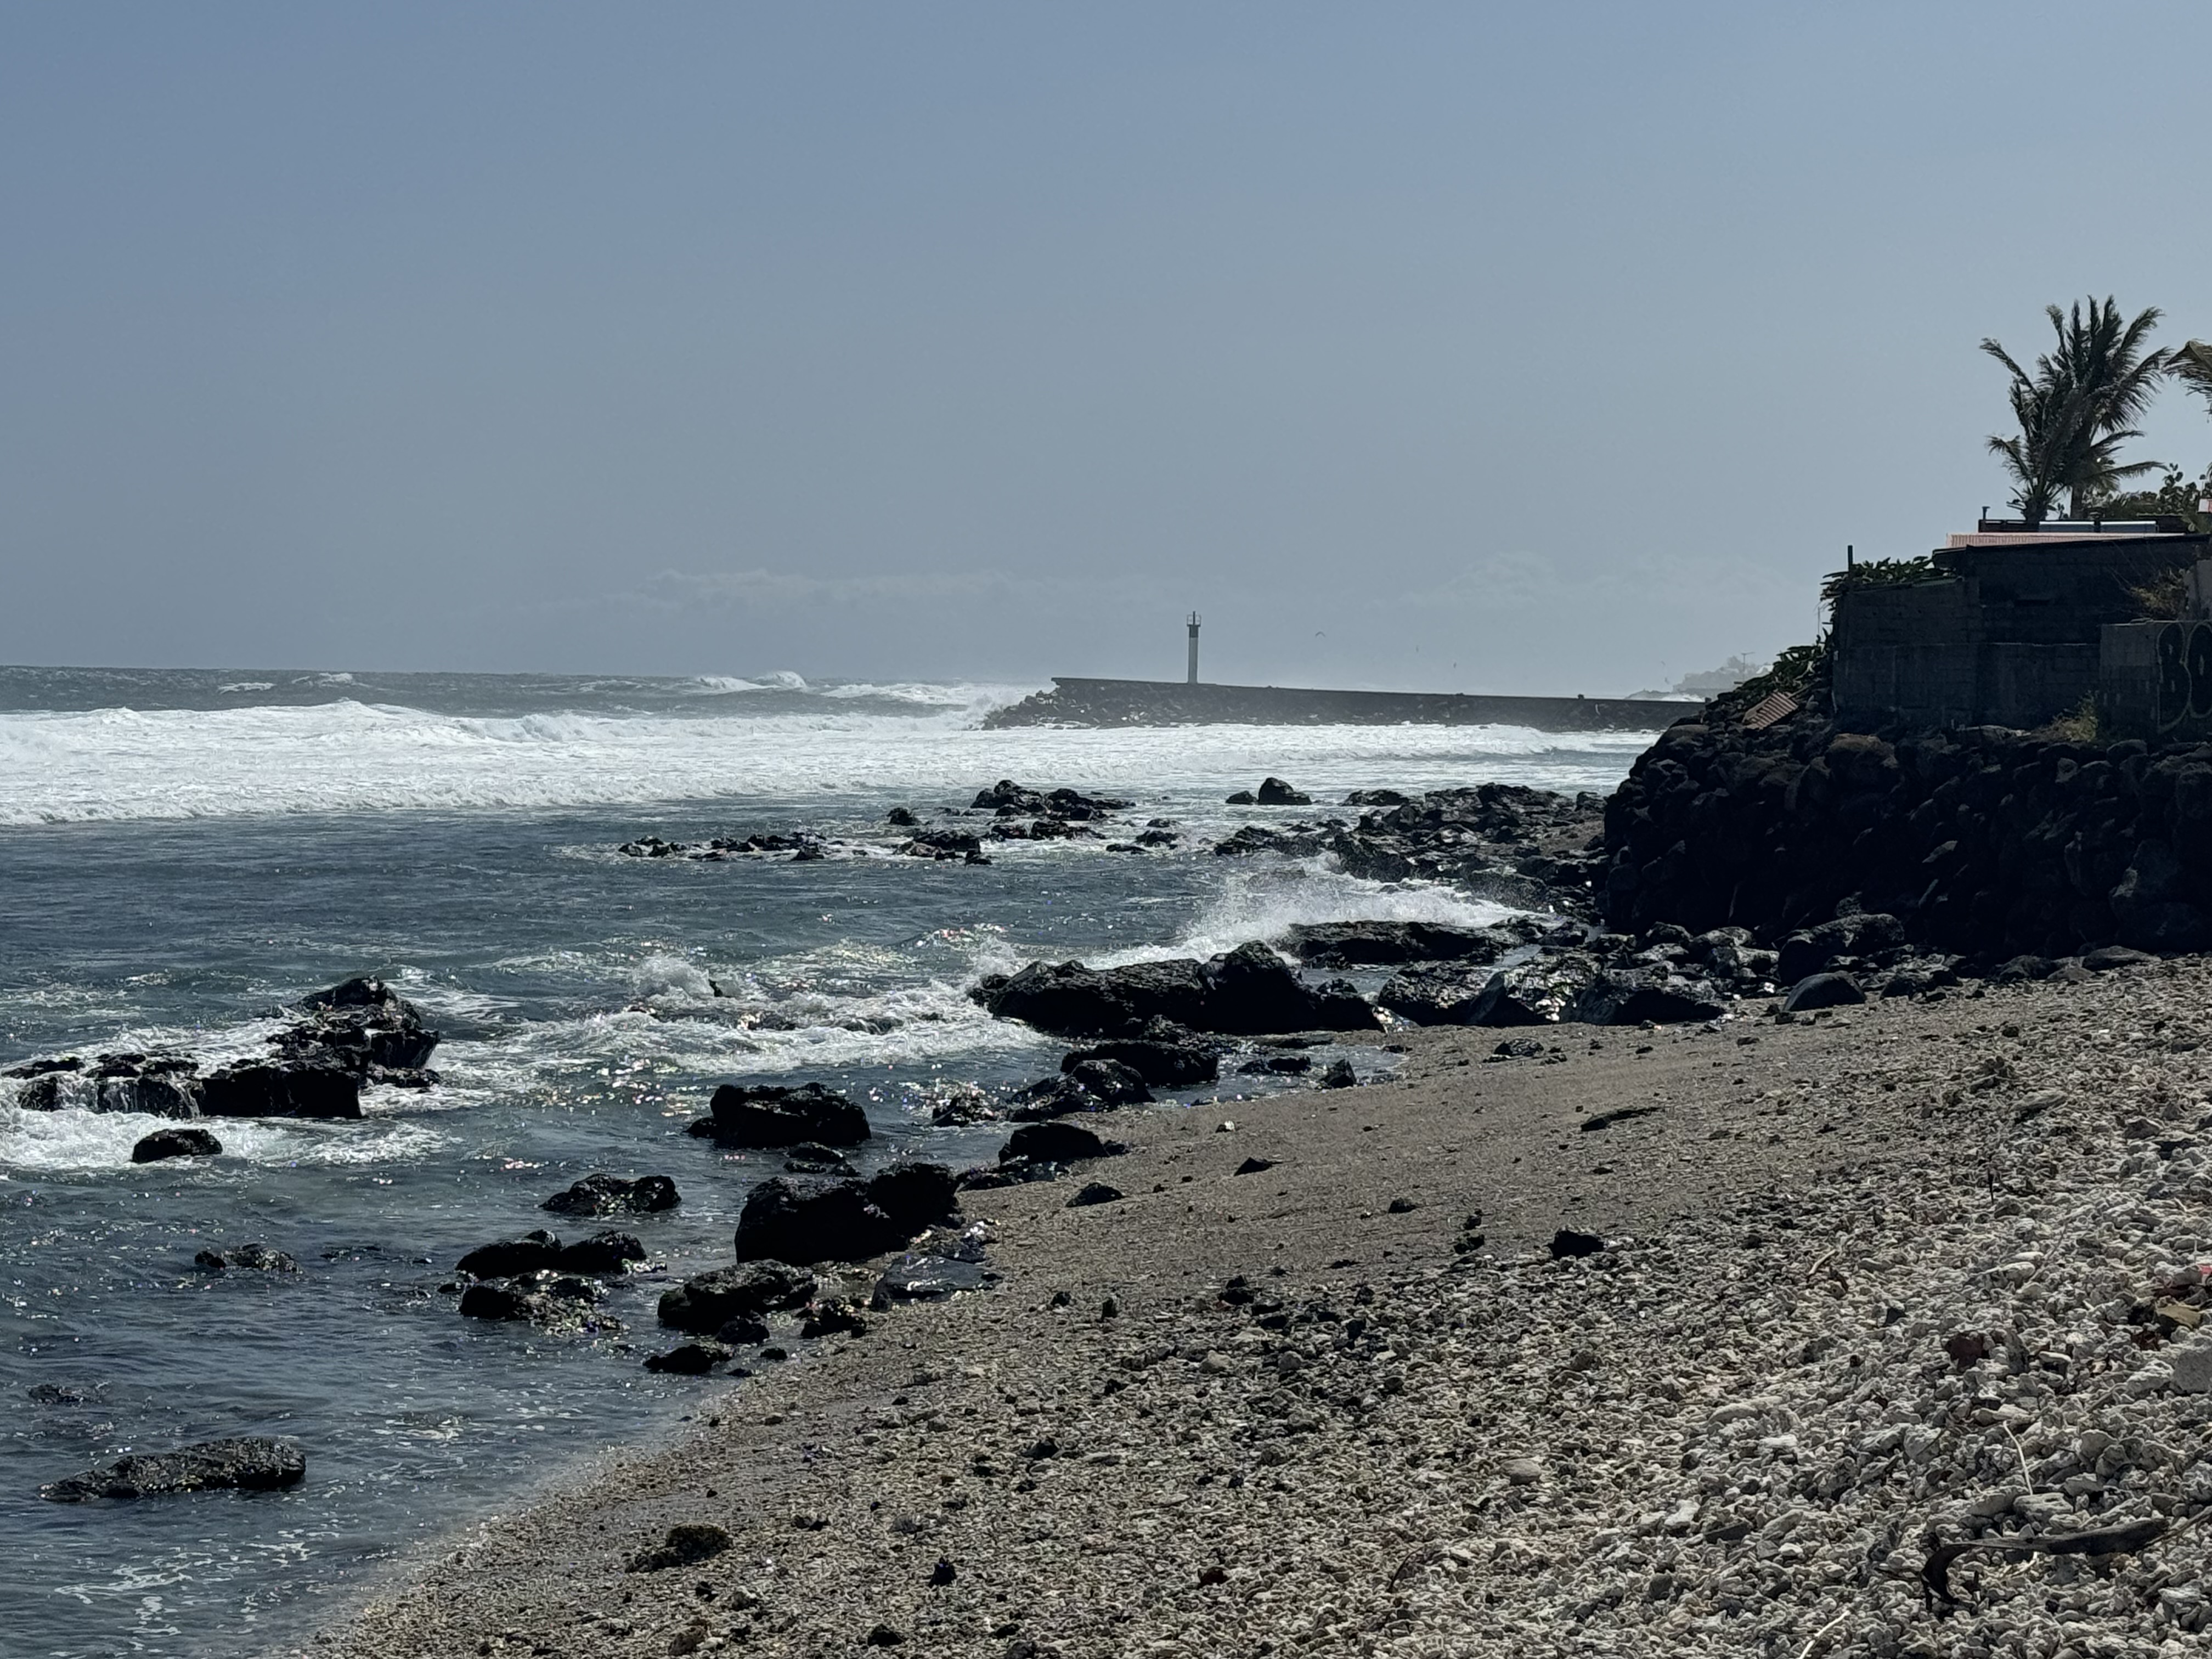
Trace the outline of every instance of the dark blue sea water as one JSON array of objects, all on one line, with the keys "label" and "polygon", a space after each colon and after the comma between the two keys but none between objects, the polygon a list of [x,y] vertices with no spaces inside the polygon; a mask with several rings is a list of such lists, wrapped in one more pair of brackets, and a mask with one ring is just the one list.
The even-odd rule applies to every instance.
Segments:
[{"label": "dark blue sea water", "polygon": [[[720,1080],[820,1080],[864,1098],[878,1132],[870,1161],[912,1146],[958,1163],[988,1157],[1001,1132],[931,1127],[928,1109],[952,1085],[1006,1088],[1056,1068],[1060,1047],[984,1016],[963,994],[981,973],[1034,959],[1210,953],[1306,921],[1367,915],[1487,921],[1496,908],[1445,890],[1362,883],[1305,863],[1218,860],[1196,849],[1239,821],[1300,815],[1220,805],[1224,795],[1277,772],[1330,799],[1346,789],[1504,781],[1608,789],[1644,741],[1476,727],[981,732],[980,714],[1029,688],[505,677],[0,669],[0,1066],[54,1054],[160,1045],[212,1055],[255,1047],[280,1004],[355,973],[382,974],[444,1031],[433,1091],[372,1091],[362,1122],[213,1122],[228,1153],[212,1163],[131,1165],[146,1117],[22,1110],[0,1082],[0,1626],[9,1653],[230,1655],[298,1638],[408,1554],[598,1449],[637,1440],[684,1410],[699,1385],[642,1371],[659,1277],[617,1292],[635,1347],[461,1320],[438,1287],[463,1249],[542,1224],[538,1201],[590,1170],[672,1174],[684,1205],[634,1224],[674,1275],[722,1262],[745,1190],[781,1159],[723,1154],[682,1133]],[[622,840],[809,828],[888,850],[887,809],[958,806],[1000,776],[1119,793],[1192,832],[1188,850],[1138,859],[1083,842],[1006,846],[987,867],[881,856],[702,864],[617,857]],[[309,1478],[296,1492],[61,1506],[40,1501],[38,1485],[119,1454],[246,1432],[294,1434],[307,1446]],[[264,1239],[302,1261],[297,1277],[195,1272],[197,1249]]]}]

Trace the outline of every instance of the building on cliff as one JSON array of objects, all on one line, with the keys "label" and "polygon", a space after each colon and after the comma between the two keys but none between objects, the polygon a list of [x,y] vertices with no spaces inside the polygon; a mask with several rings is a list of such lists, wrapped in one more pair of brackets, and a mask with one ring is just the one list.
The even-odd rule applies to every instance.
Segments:
[{"label": "building on cliff", "polygon": [[2100,691],[2107,629],[2142,623],[2146,592],[2212,556],[2212,538],[2153,524],[2047,527],[2039,532],[1993,528],[1986,520],[1975,533],[1955,536],[1933,554],[1930,575],[1911,582],[1847,584],[1836,599],[1832,626],[1833,694],[1838,719],[1854,726],[2037,727],[2078,708]]}]

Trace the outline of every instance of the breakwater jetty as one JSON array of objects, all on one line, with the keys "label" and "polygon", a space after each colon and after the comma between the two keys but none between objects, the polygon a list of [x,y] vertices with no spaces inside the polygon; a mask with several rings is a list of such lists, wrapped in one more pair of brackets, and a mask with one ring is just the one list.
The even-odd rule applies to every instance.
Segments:
[{"label": "breakwater jetty", "polygon": [[983,723],[993,729],[1029,726],[1117,726],[1210,724],[1297,725],[1512,725],[1547,731],[1662,730],[1704,709],[1699,702],[1646,699],[1524,696],[1331,690],[1054,677],[1053,688],[991,713]]}]

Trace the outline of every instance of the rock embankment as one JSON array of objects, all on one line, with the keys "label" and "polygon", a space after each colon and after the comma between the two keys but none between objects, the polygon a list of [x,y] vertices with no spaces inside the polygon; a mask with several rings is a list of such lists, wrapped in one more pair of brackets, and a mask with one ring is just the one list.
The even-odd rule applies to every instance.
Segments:
[{"label": "rock embankment", "polygon": [[2140,740],[2096,746],[1994,728],[1877,736],[1843,731],[1808,715],[1762,732],[1723,723],[1678,725],[1660,737],[1606,805],[1605,917],[1612,928],[1638,934],[1667,923],[1694,933],[1733,924],[1768,943],[1856,911],[1896,916],[1910,943],[1990,964],[2025,954],[2058,960],[2113,945],[2164,953],[2212,947],[2212,745],[2151,750]]},{"label": "rock embankment", "polygon": [[1413,796],[1387,789],[1353,792],[1343,804],[1364,809],[1355,823],[1335,817],[1312,823],[1247,824],[1216,844],[1213,852],[1229,857],[1269,852],[1291,856],[1332,855],[1347,873],[1378,880],[1426,879],[1449,882],[1516,906],[1594,916],[1595,892],[1607,866],[1601,844],[1601,799],[1587,792],[1572,797],[1519,786],[1488,783]]}]

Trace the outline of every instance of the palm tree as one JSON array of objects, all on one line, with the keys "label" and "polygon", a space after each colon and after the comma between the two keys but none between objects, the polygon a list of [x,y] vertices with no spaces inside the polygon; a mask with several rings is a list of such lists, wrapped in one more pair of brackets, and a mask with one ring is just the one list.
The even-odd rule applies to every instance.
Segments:
[{"label": "palm tree", "polygon": [[2093,297],[2063,313],[2056,304],[2045,308],[2057,342],[2055,352],[2039,356],[2031,375],[1995,339],[1984,339],[1980,348],[2004,365],[2013,377],[2008,397],[2021,431],[2016,438],[1991,437],[1987,442],[2015,479],[2014,504],[2031,525],[2043,521],[2063,489],[2075,518],[2087,516],[2126,480],[2155,469],[2155,462],[2121,463],[2118,447],[2140,434],[2134,425],[2170,365],[2168,353],[2144,350],[2144,343],[2162,313],[2149,307],[2130,320],[2123,320],[2112,297],[2100,302]]},{"label": "palm tree", "polygon": [[2021,433],[2014,437],[1991,435],[1986,440],[1989,449],[1999,456],[2015,483],[2011,503],[2032,528],[2050,516],[2063,483],[2068,438],[2075,420],[2072,404],[2063,390],[2051,384],[2051,376],[2029,377],[1993,339],[1984,339],[1981,348],[2003,361],[2014,376],[2008,395]]},{"label": "palm tree", "polygon": [[2212,401],[2212,346],[2192,338],[2167,356],[2168,372],[2188,389]]}]

